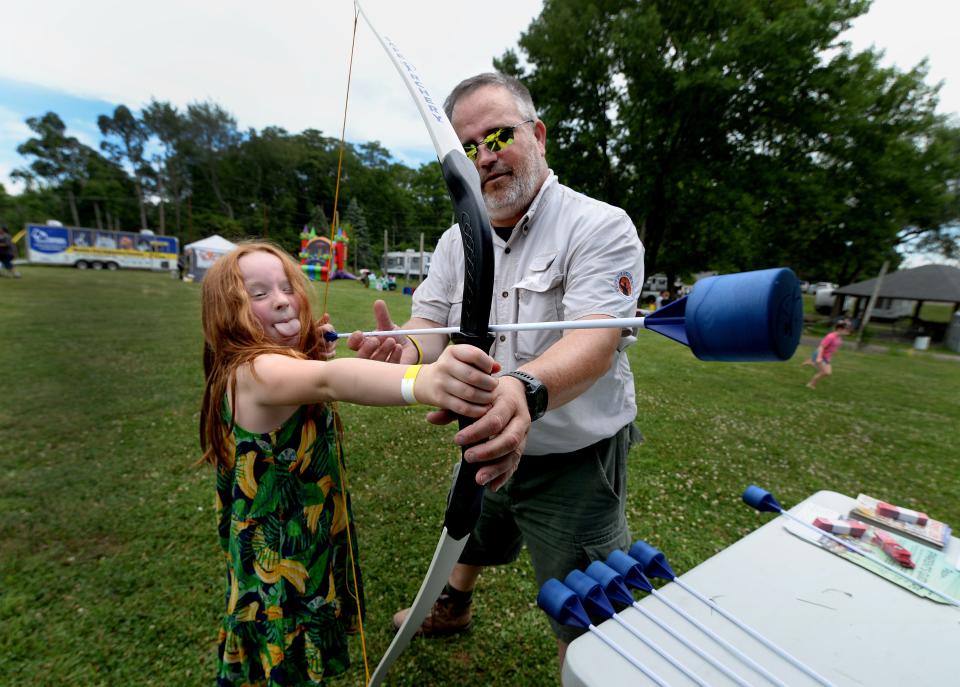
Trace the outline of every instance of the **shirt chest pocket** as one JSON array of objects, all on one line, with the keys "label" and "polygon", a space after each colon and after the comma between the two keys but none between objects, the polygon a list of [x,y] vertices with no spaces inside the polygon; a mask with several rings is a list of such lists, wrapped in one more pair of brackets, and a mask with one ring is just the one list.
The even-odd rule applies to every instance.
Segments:
[{"label": "shirt chest pocket", "polygon": [[[531,262],[524,275],[514,286],[517,297],[517,323],[529,323],[562,320],[563,275],[556,263],[556,253],[536,256]],[[563,332],[543,330],[516,332],[516,357],[520,360],[530,360],[542,354],[544,350],[561,338]]]},{"label": "shirt chest pocket", "polygon": [[450,308],[446,324],[449,326],[459,326],[461,323],[463,300],[463,283],[459,281],[449,294],[449,300]]}]

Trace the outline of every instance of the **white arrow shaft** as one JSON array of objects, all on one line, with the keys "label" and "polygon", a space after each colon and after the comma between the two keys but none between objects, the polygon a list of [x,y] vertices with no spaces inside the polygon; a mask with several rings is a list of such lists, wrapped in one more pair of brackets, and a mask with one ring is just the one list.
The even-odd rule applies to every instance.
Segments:
[{"label": "white arrow shaft", "polygon": [[788,687],[762,666],[725,640],[671,601],[663,594],[654,588],[651,593],[658,599],[725,649],[777,687]]},{"label": "white arrow shaft", "polygon": [[[569,321],[555,321],[488,325],[488,330],[495,333],[522,331],[617,328],[624,329],[645,328],[644,317],[634,317],[632,318],[618,318],[588,319]],[[439,334],[451,335],[460,331],[460,327],[438,327],[434,328],[400,329],[394,330],[378,330],[363,332],[363,336],[376,337],[386,337],[416,335]]]},{"label": "white arrow shaft", "polygon": [[590,624],[589,630],[608,646],[620,655],[660,687],[670,687],[658,675],[651,670],[647,668],[622,647],[611,638],[594,625]]}]

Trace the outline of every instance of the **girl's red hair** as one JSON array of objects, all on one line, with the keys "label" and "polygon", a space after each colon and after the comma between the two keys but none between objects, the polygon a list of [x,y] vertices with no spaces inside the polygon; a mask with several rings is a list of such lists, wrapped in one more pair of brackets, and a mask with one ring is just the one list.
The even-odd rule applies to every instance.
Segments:
[{"label": "girl's red hair", "polygon": [[[286,355],[303,359],[319,359],[322,341],[313,321],[308,293],[311,284],[291,256],[273,243],[259,240],[240,243],[236,249],[218,259],[202,278],[202,322],[205,341],[203,355],[205,386],[200,415],[200,444],[203,451],[201,462],[217,465],[231,466],[234,460],[232,441],[227,440],[233,429],[233,419],[228,427],[223,418],[223,404],[226,394],[230,394],[232,408],[236,408],[236,371],[242,365],[250,363],[258,356],[269,353]],[[239,267],[240,257],[260,251],[279,258],[299,305],[300,339],[296,348],[284,346],[269,339],[252,310]]]}]

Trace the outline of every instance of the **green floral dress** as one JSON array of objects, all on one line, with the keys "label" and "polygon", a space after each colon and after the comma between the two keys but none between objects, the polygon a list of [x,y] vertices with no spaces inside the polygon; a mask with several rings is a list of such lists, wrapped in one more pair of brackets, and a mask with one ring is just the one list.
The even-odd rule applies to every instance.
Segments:
[{"label": "green floral dress", "polygon": [[[257,434],[234,426],[234,465],[218,467],[216,488],[219,537],[226,561],[226,609],[219,635],[218,686],[321,685],[324,677],[340,674],[349,666],[347,635],[355,630],[358,613],[363,614],[362,578],[351,562],[347,532],[357,561],[357,545],[352,515],[336,455],[337,445],[332,414],[320,406],[301,406],[277,431]],[[224,416],[229,423],[230,412],[225,401]]]}]

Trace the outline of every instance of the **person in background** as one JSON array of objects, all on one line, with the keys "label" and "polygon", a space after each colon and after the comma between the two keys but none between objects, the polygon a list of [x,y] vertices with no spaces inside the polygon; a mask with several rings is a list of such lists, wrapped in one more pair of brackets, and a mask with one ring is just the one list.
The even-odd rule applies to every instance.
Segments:
[{"label": "person in background", "polygon": [[[491,352],[503,369],[492,409],[482,418],[456,436],[471,458],[483,460],[512,455],[520,460],[515,474],[500,490],[485,492],[481,517],[443,591],[419,631],[427,637],[465,631],[472,623],[472,595],[484,566],[511,564],[527,546],[538,586],[551,577],[559,578],[631,543],[626,520],[626,460],[631,444],[638,439],[633,378],[625,350],[636,338],[616,328],[507,333],[497,337]],[[525,85],[512,77],[488,72],[465,80],[455,87],[443,106],[467,155],[479,172],[483,197],[492,225],[496,269],[490,323],[634,317],[638,290],[643,283],[643,247],[633,223],[623,210],[591,198],[562,185],[545,160],[547,133]],[[429,275],[414,293],[410,328],[459,325],[465,255],[458,226],[445,231],[434,252]],[[362,357],[406,364],[436,359],[449,343],[446,334],[380,340],[354,332],[347,344]],[[561,665],[569,642],[581,632],[552,622]],[[378,330],[396,328],[381,300],[374,307]],[[409,610],[394,615],[394,627],[400,627]],[[450,415],[436,414],[435,422],[451,421]]]},{"label": "person in background", "polygon": [[[225,611],[218,637],[217,686],[323,684],[323,679],[344,672],[350,664],[346,638],[363,612],[363,588],[349,496],[345,488],[339,427],[328,407],[335,400],[378,406],[426,403],[478,419],[493,402],[498,364],[479,349],[464,345],[447,348],[434,364],[396,365],[357,358],[334,360],[333,344],[325,343],[322,332],[331,329],[326,317],[314,323],[308,297],[309,282],[297,263],[279,248],[267,242],[247,242],[217,260],[202,280],[205,386],[200,417],[202,461],[215,467],[218,529],[225,566]],[[494,462],[480,468],[478,479],[494,482],[513,466]]]},{"label": "person in background", "polygon": [[17,257],[15,245],[6,225],[0,226],[0,266],[14,278],[20,278],[21,274],[16,268],[13,261]]},{"label": "person in background", "polygon": [[834,330],[823,337],[818,346],[813,352],[810,358],[803,361],[802,365],[814,366],[817,370],[812,379],[805,385],[811,389],[815,389],[818,383],[832,374],[832,357],[842,344],[844,336],[851,334],[853,330],[851,322],[846,319],[841,319],[834,325]]}]

